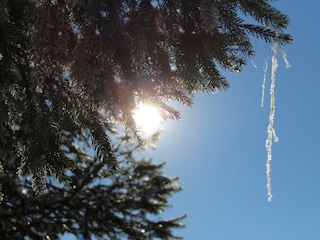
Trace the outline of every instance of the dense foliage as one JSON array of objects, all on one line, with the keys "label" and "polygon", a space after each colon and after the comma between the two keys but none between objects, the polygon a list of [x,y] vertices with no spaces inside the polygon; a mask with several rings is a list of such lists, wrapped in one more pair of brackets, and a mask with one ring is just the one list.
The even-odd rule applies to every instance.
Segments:
[{"label": "dense foliage", "polygon": [[190,106],[194,92],[200,91],[213,92],[220,88],[228,88],[228,83],[218,70],[218,65],[229,71],[240,71],[247,58],[255,53],[249,39],[253,36],[271,43],[276,41],[281,45],[291,42],[291,36],[284,32],[289,23],[288,17],[272,6],[269,0],[154,0],[1,0],[0,6],[0,161],[5,171],[16,167],[20,176],[31,176],[34,191],[39,194],[45,190],[47,173],[62,182],[66,177],[66,170],[74,167],[74,160],[66,152],[69,142],[76,141],[77,136],[85,134],[97,153],[97,159],[106,164],[106,171],[117,172],[117,163],[107,130],[111,121],[121,122],[139,138],[132,116],[132,110],[142,102],[148,101],[158,106],[164,118],[178,118],[179,114],[166,104],[170,101],[179,101]]},{"label": "dense foliage", "polygon": [[66,233],[72,234],[78,239],[135,239],[139,240],[148,239],[176,239],[172,229],[184,227],[181,221],[184,216],[174,218],[166,220],[161,217],[161,213],[169,206],[167,198],[181,189],[177,183],[177,178],[170,178],[162,174],[163,164],[156,164],[147,159],[135,160],[133,155],[145,147],[136,143],[127,135],[120,135],[118,144],[114,146],[115,153],[122,165],[122,173],[111,175],[106,171],[104,161],[96,161],[94,154],[90,156],[86,155],[88,145],[85,141],[86,137],[78,138],[78,147],[71,143],[67,151],[73,157],[75,164],[74,170],[69,173],[69,185],[57,184],[52,178],[48,179],[47,187],[45,193],[39,196],[34,195],[30,178],[19,180],[16,176],[16,166],[5,167],[5,172],[2,178],[4,199],[0,207],[0,233],[1,239],[57,239]]}]

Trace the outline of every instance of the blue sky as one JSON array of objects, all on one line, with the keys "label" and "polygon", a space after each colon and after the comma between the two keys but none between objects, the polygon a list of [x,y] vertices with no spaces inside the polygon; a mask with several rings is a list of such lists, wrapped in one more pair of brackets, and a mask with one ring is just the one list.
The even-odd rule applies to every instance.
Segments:
[{"label": "blue sky", "polygon": [[175,233],[184,236],[186,240],[203,239],[236,240],[299,240],[303,239],[312,240],[320,239],[320,158],[319,154],[320,118],[320,85],[319,76],[320,34],[318,25],[320,18],[318,11],[320,4],[316,1],[303,2],[280,0],[273,4],[289,16],[292,22],[289,31],[294,37],[294,42],[285,49],[292,68],[286,69],[279,50],[278,56],[279,66],[276,76],[276,105],[275,128],[280,141],[273,144],[272,177],[273,200],[269,203],[267,198],[265,166],[267,157],[265,147],[267,132],[269,105],[270,67],[268,73],[265,107],[260,107],[262,75],[265,55],[269,56],[269,67],[272,61],[269,46],[260,41],[255,43],[257,53],[253,63],[249,62],[241,74],[226,74],[231,84],[230,89],[214,94],[197,94],[192,108],[185,108],[177,105],[183,118],[179,121],[166,123],[156,150],[145,153],[158,162],[166,161],[165,174],[169,176],[180,176],[179,184],[183,186],[184,190],[172,197],[170,202],[175,206],[164,213],[163,217],[173,217],[185,213],[189,216],[184,222],[187,227]]}]

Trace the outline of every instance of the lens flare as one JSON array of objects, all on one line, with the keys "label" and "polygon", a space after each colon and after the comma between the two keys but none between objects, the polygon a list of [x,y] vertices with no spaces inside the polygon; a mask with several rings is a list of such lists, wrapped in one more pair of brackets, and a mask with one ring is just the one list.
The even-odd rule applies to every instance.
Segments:
[{"label": "lens flare", "polygon": [[143,133],[147,134],[147,135],[152,133],[158,129],[160,125],[162,119],[160,114],[157,108],[154,106],[148,104],[144,104],[139,107],[135,110],[133,112],[133,117],[136,123],[136,125]]}]

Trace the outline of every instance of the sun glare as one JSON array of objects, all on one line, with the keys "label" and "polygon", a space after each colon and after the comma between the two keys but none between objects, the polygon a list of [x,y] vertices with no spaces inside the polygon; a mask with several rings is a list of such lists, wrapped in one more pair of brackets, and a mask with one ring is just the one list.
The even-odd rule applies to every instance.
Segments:
[{"label": "sun glare", "polygon": [[162,119],[159,112],[156,107],[155,107],[151,105],[141,105],[138,109],[134,110],[133,117],[135,121],[138,128],[144,133],[148,135],[149,134],[153,133],[153,131],[156,131],[159,127]]}]

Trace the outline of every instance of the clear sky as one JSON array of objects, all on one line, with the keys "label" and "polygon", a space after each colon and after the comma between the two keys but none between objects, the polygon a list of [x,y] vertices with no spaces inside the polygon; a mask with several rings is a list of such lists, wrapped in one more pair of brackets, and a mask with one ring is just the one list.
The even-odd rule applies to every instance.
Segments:
[{"label": "clear sky", "polygon": [[320,240],[320,125],[320,76],[320,45],[319,16],[320,1],[289,1],[282,0],[272,3],[291,17],[291,24],[289,31],[294,37],[294,42],[285,49],[292,68],[286,69],[279,50],[278,56],[279,66],[276,76],[276,105],[275,128],[280,141],[273,145],[272,178],[273,200],[269,203],[267,198],[265,166],[266,162],[265,142],[267,135],[269,104],[270,67],[268,73],[265,107],[260,107],[262,75],[265,55],[269,56],[269,67],[271,59],[270,48],[260,41],[256,43],[257,53],[253,65],[250,61],[244,71],[237,75],[227,74],[231,84],[230,89],[214,94],[197,94],[193,108],[179,107],[183,118],[179,121],[166,123],[157,150],[147,153],[157,162],[166,161],[165,174],[169,176],[180,176],[179,184],[183,186],[184,190],[172,197],[170,202],[175,206],[163,214],[164,218],[171,217],[186,213],[188,217],[184,222],[187,227],[175,233],[184,236],[186,240],[271,240]]}]

